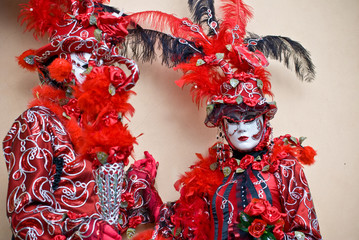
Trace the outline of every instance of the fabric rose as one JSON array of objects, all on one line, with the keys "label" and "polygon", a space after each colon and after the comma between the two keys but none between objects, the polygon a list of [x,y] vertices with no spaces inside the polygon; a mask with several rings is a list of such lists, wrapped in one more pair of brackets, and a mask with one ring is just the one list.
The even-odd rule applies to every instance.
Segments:
[{"label": "fabric rose", "polygon": [[273,224],[277,222],[281,217],[285,217],[285,214],[280,213],[278,209],[276,207],[272,206],[267,206],[265,211],[261,214],[263,220],[264,220],[269,224]]},{"label": "fabric rose", "polygon": [[269,170],[270,173],[274,173],[276,170],[277,172],[277,170],[279,166],[280,162],[279,160],[276,160],[272,162],[271,163]]},{"label": "fabric rose", "polygon": [[285,222],[284,221],[283,219],[279,219],[279,220],[275,225],[275,226],[273,230],[273,234],[275,237],[275,238],[280,240],[284,238],[284,230],[283,232]]},{"label": "fabric rose", "polygon": [[268,165],[269,165],[268,161],[267,161],[264,159],[260,160],[262,161],[254,161],[252,165],[252,169],[255,170],[259,171],[263,170],[263,168]]},{"label": "fabric rose", "polygon": [[86,14],[80,14],[76,16],[75,15],[75,19],[79,21],[84,28],[88,28],[90,25],[90,15]]},{"label": "fabric rose", "polygon": [[78,101],[77,99],[73,98],[69,100],[67,104],[63,106],[63,108],[66,114],[72,118],[78,119],[80,115],[80,110],[77,105]]},{"label": "fabric rose", "polygon": [[251,107],[255,107],[259,101],[258,100],[258,99],[251,98],[245,97],[243,98],[243,102],[247,105]]},{"label": "fabric rose", "polygon": [[128,192],[124,193],[121,196],[121,201],[126,203],[126,208],[129,208],[133,206],[134,204],[134,197],[132,193]]},{"label": "fabric rose", "polygon": [[97,24],[98,28],[108,35],[110,37],[118,40],[119,39],[123,39],[128,34],[127,27],[129,23],[127,20],[120,16],[116,16],[111,13],[106,12],[102,12],[101,14],[100,12],[97,18]]},{"label": "fabric rose", "polygon": [[204,61],[209,64],[210,63],[211,63],[217,59],[215,55],[211,55],[207,56],[204,56]]},{"label": "fabric rose", "polygon": [[121,87],[122,86],[126,83],[127,78],[124,72],[121,68],[113,66],[108,66],[109,75],[111,83],[117,88]]},{"label": "fabric rose", "polygon": [[257,216],[263,213],[268,205],[268,202],[262,199],[253,199],[244,210],[244,212],[250,216]]},{"label": "fabric rose", "polygon": [[239,167],[243,169],[247,169],[248,166],[254,161],[254,157],[250,155],[246,154],[248,155],[246,155],[240,160],[240,164]]},{"label": "fabric rose", "polygon": [[123,162],[125,166],[126,165],[128,164],[128,157],[130,153],[132,150],[132,146],[130,147],[127,148],[129,149],[118,147],[120,146],[114,146],[116,147],[111,147],[109,150],[109,155],[107,161],[109,163],[118,163]]},{"label": "fabric rose", "polygon": [[252,223],[248,228],[248,230],[249,234],[256,238],[260,238],[262,236],[266,229],[267,223],[264,221],[260,219],[255,219]]},{"label": "fabric rose", "polygon": [[102,121],[104,122],[107,127],[108,125],[108,127],[113,125],[117,123],[118,121],[118,114],[117,114],[113,111],[111,112],[106,115],[102,117]]},{"label": "fabric rose", "polygon": [[136,228],[136,226],[140,224],[142,221],[142,217],[140,216],[136,216],[129,219],[129,228]]},{"label": "fabric rose", "polygon": [[268,66],[268,62],[264,55],[260,51],[256,50],[255,52],[248,50],[247,46],[243,45],[238,45],[233,48],[238,52],[239,60],[240,60],[244,59],[252,65],[257,67],[261,66],[264,67]]}]

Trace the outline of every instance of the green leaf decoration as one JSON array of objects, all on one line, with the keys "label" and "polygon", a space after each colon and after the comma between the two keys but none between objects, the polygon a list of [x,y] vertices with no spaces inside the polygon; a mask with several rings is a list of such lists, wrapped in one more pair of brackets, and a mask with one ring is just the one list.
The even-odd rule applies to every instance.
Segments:
[{"label": "green leaf decoration", "polygon": [[222,170],[225,177],[229,176],[231,172],[231,168],[227,166],[228,167],[224,167],[223,170]]},{"label": "green leaf decoration", "polygon": [[95,29],[94,34],[95,37],[98,42],[100,42],[102,39],[102,31],[99,29]]},{"label": "green leaf decoration", "polygon": [[260,240],[276,240],[275,235],[274,237],[273,233],[269,232],[266,231],[260,238]]},{"label": "green leaf decoration", "polygon": [[116,89],[111,83],[109,86],[108,92],[109,90],[110,95],[113,96],[116,94]]},{"label": "green leaf decoration", "polygon": [[219,100],[212,101],[215,103],[224,103],[222,99],[217,99]]},{"label": "green leaf decoration", "polygon": [[237,163],[237,165],[239,165],[241,161],[242,160],[236,159],[235,159]]},{"label": "green leaf decoration", "polygon": [[97,19],[95,15],[91,15],[89,20],[89,24],[92,25],[97,25]]},{"label": "green leaf decoration", "polygon": [[72,118],[69,116],[64,112],[63,111],[62,116],[68,119],[69,120]]},{"label": "green leaf decoration", "polygon": [[223,59],[224,57],[224,53],[217,53],[215,54],[217,59]]},{"label": "green leaf decoration", "polygon": [[298,144],[298,142],[296,138],[291,136],[290,138],[291,140],[292,141],[296,144]]},{"label": "green leaf decoration", "polygon": [[237,79],[232,78],[231,80],[230,78],[230,85],[234,88],[239,84],[239,80]]},{"label": "green leaf decoration", "polygon": [[270,166],[271,165],[267,165],[263,167],[262,171],[265,172],[269,170]]},{"label": "green leaf decoration", "polygon": [[230,44],[228,44],[225,46],[228,51],[232,51],[232,45]]},{"label": "green leaf decoration", "polygon": [[301,136],[299,139],[299,143],[302,144],[304,141],[305,140],[308,138],[306,137]]},{"label": "green leaf decoration", "polygon": [[82,73],[86,75],[88,74],[92,71],[93,67],[91,66],[90,66]]},{"label": "green leaf decoration", "polygon": [[205,62],[203,59],[198,59],[196,63],[196,66],[200,66],[206,63]]},{"label": "green leaf decoration", "polygon": [[211,104],[207,105],[206,109],[207,115],[208,115],[212,112],[214,108],[214,104]]},{"label": "green leaf decoration", "polygon": [[128,202],[127,201],[123,201],[120,203],[120,207],[125,209],[126,208],[128,207]]},{"label": "green leaf decoration", "polygon": [[236,101],[238,105],[242,103],[243,101],[243,97],[242,96],[238,96],[236,99]]},{"label": "green leaf decoration", "polygon": [[239,217],[240,221],[240,222],[244,227],[248,228],[251,224],[254,219],[254,218],[243,212],[241,212]]},{"label": "green leaf decoration", "polygon": [[218,168],[218,164],[216,161],[214,164],[213,162],[210,166],[210,168],[213,172],[214,171]]},{"label": "green leaf decoration", "polygon": [[297,240],[305,240],[305,236],[304,233],[297,231],[295,231],[295,236]]},{"label": "green leaf decoration", "polygon": [[288,145],[289,144],[289,140],[286,138],[284,138],[283,141],[285,145]]},{"label": "green leaf decoration", "polygon": [[241,168],[237,168],[236,171],[236,173],[243,173],[245,170]]},{"label": "green leaf decoration", "polygon": [[241,223],[239,223],[238,226],[239,229],[245,232],[248,232],[248,227],[245,226]]},{"label": "green leaf decoration", "polygon": [[263,82],[259,79],[257,79],[257,85],[261,90],[263,87]]},{"label": "green leaf decoration", "polygon": [[261,161],[261,159],[262,159],[260,155],[258,155],[255,159],[255,161]]},{"label": "green leaf decoration", "polygon": [[136,232],[134,228],[128,228],[126,232],[126,235],[128,239],[130,239],[134,236]]},{"label": "green leaf decoration", "polygon": [[102,163],[100,164],[105,164],[107,160],[108,156],[109,155],[104,152],[98,152],[97,155],[97,159]]},{"label": "green leaf decoration", "polygon": [[181,234],[182,229],[180,227],[176,227],[172,229],[172,234],[177,237],[178,236]]}]

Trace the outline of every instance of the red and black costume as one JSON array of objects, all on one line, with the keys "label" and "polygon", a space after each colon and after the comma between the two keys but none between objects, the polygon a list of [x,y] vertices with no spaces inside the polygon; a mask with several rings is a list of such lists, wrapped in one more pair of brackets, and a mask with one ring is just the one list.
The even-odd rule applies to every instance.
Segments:
[{"label": "red and black costume", "polygon": [[[163,51],[163,62],[182,71],[184,75],[175,83],[180,87],[190,86],[191,93],[194,101],[199,105],[206,101],[207,118],[204,123],[209,127],[223,128],[227,120],[234,124],[252,122],[259,117],[263,119],[264,130],[261,141],[249,152],[237,152],[235,148],[224,145],[221,140],[211,148],[208,156],[199,155],[199,160],[180,179],[175,185],[181,195],[178,201],[164,205],[161,210],[159,221],[153,233],[147,232],[136,236],[136,239],[204,239],[321,239],[317,220],[307,182],[304,175],[301,164],[313,164],[315,152],[311,147],[302,147],[301,143],[303,139],[296,139],[288,135],[272,140],[269,122],[275,115],[277,108],[275,102],[267,102],[265,95],[272,97],[267,58],[283,61],[287,65],[293,65],[300,80],[311,81],[315,77],[314,66],[306,49],[298,43],[286,37],[274,36],[265,36],[261,37],[246,31],[247,22],[253,14],[242,0],[220,0],[218,5],[223,14],[221,20],[216,19],[214,0],[189,0],[188,5],[193,15],[191,20],[156,11],[150,11],[135,13],[129,16],[129,20],[140,25],[145,24],[150,27],[137,35],[153,39],[159,38],[159,46]],[[147,41],[143,41],[144,48],[149,56],[154,56]],[[252,206],[258,207],[257,211],[253,211]]]},{"label": "red and black costume", "polygon": [[[118,50],[126,35],[128,23],[119,11],[96,0],[30,0],[28,4],[22,5],[21,18],[27,25],[27,30],[35,30],[35,35],[50,34],[50,43],[37,50],[28,50],[18,58],[20,66],[38,72],[42,84],[34,89],[34,99],[27,110],[16,120],[4,140],[3,146],[9,175],[7,210],[14,239],[103,239],[106,232],[106,239],[121,239],[122,232],[132,236],[137,225],[154,220],[161,202],[154,187],[157,164],[150,154],[145,151],[145,159],[134,162],[121,178],[137,139],[132,136],[122,119],[133,114],[134,110],[127,100],[134,93],[130,90],[138,80],[139,72],[135,62],[121,55]],[[110,199],[116,207],[115,222],[110,223],[103,213],[106,206],[99,197],[105,188],[110,189],[121,189],[114,193],[122,198]],[[109,186],[98,185],[98,181],[105,180],[93,175],[103,166],[116,166],[122,171],[119,180],[108,179]],[[83,69],[84,82],[78,80],[74,72],[76,67]],[[79,58],[84,64],[79,66],[75,66],[74,56]],[[131,73],[127,75],[120,67],[125,66]],[[102,171],[103,175],[114,176],[111,172]]]}]

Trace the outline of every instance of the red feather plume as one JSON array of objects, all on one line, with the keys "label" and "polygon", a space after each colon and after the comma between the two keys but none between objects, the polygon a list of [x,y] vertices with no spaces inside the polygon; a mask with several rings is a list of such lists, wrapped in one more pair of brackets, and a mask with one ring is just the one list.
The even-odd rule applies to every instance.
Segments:
[{"label": "red feather plume", "polygon": [[237,26],[239,27],[237,32],[239,35],[241,42],[246,32],[246,28],[248,20],[252,17],[252,14],[247,5],[242,2],[242,0],[222,0],[223,4],[221,8],[224,14],[223,21],[221,24],[221,28],[224,31],[230,30],[236,27]]},{"label": "red feather plume", "polygon": [[36,71],[37,69],[37,67],[35,63],[33,64],[28,63],[26,60],[26,58],[30,58],[36,55],[35,52],[36,51],[31,49],[26,51],[19,56],[17,57],[18,63],[20,66],[30,71]]},{"label": "red feather plume", "polygon": [[64,19],[66,13],[70,12],[71,1],[67,0],[31,0],[26,4],[21,4],[21,11],[19,17],[21,24],[26,24],[26,31],[34,31],[34,36],[36,39],[45,35],[46,33],[51,34],[54,29],[56,28],[58,23]]},{"label": "red feather plume", "polygon": [[[166,32],[171,34],[176,37],[189,39],[198,38],[198,34],[189,30],[190,28],[182,23],[186,20],[189,24],[194,25],[192,21],[186,18],[181,19],[171,14],[164,13],[159,11],[145,11],[143,12],[135,13],[128,16],[128,17],[133,23],[138,24],[142,26],[150,25],[151,29],[162,32]],[[200,27],[199,30],[203,36],[207,36]]]}]

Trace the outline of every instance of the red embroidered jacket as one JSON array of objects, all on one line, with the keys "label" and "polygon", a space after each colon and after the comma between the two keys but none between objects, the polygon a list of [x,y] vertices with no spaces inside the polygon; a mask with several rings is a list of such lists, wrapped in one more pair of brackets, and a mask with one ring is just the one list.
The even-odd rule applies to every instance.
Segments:
[{"label": "red embroidered jacket", "polygon": [[282,152],[280,159],[271,164],[262,164],[271,153],[262,154],[262,161],[255,161],[251,158],[243,157],[240,165],[234,158],[226,160],[227,165],[218,166],[215,152],[211,148],[209,157],[205,158],[199,155],[199,161],[191,167],[191,171],[185,173],[176,184],[181,194],[180,199],[174,203],[168,204],[161,209],[162,219],[156,226],[155,237],[160,235],[172,239],[199,239],[203,240],[214,239],[254,239],[250,235],[239,228],[238,215],[255,198],[266,200],[282,212],[286,214],[283,239],[295,239],[318,240],[322,238],[320,233],[317,219],[310,191],[301,165],[296,158]]},{"label": "red embroidered jacket", "polygon": [[[57,116],[46,107],[34,107],[24,112],[14,123],[5,138],[3,144],[4,152],[9,175],[8,195],[6,204],[8,216],[15,239],[51,239],[58,235],[64,236],[68,239],[84,239],[93,233],[95,224],[99,221],[100,215],[98,209],[99,204],[96,192],[91,162],[77,158],[76,153],[73,148],[69,135]],[[154,179],[150,178],[149,174],[140,169],[131,168],[128,172],[123,197],[126,202],[121,210],[121,222],[119,226],[122,233],[129,227],[134,228],[141,222],[147,222],[153,217],[146,213],[146,208],[150,201],[149,197],[153,190]],[[57,174],[56,166],[53,161],[57,159],[63,159],[63,170]],[[60,180],[57,187],[56,178],[60,173]]]}]

